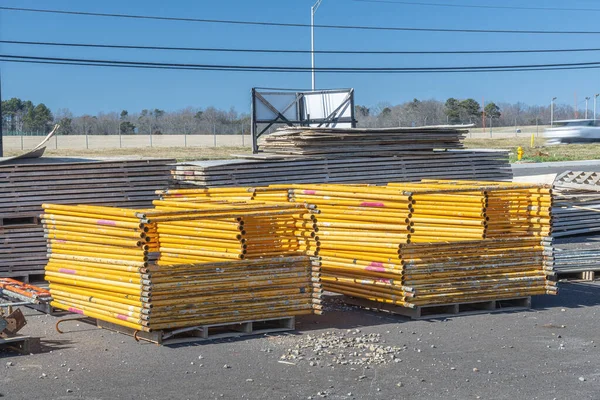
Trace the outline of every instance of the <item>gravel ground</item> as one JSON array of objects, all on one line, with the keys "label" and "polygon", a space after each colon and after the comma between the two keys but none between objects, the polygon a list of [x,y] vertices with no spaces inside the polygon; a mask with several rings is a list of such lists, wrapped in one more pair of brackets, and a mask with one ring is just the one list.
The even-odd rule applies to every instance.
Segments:
[{"label": "gravel ground", "polygon": [[82,322],[70,322],[61,326],[68,332],[62,335],[53,330],[57,318],[27,310],[28,324],[22,333],[42,337],[43,353],[28,356],[0,353],[0,397],[11,399],[313,399],[600,399],[600,361],[598,325],[600,306],[600,283],[563,283],[559,296],[535,297],[531,311],[457,317],[427,321],[411,321],[404,318],[361,310],[331,300],[326,315],[301,318],[297,321],[298,332],[188,345],[164,346],[136,342],[130,337],[99,329]]}]

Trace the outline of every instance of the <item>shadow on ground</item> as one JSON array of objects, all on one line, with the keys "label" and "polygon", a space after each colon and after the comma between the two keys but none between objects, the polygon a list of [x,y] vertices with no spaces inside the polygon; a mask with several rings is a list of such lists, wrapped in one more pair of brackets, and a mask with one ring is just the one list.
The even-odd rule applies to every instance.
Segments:
[{"label": "shadow on ground", "polygon": [[564,283],[559,283],[559,288],[558,295],[554,296],[535,296],[532,300],[532,308],[538,310],[561,307],[562,308],[575,308],[590,307],[600,305],[600,284],[592,282],[568,282]]}]

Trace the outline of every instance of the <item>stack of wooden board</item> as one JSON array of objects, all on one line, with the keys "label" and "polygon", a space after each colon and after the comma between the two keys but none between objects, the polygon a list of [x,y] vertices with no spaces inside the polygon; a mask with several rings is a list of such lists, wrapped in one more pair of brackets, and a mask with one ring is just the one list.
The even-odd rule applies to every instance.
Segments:
[{"label": "stack of wooden board", "polygon": [[0,165],[0,256],[0,276],[15,276],[27,278],[29,275],[42,274],[46,259],[46,247],[43,228],[38,224],[38,217],[42,210],[41,203],[75,204],[79,203],[131,207],[148,207],[158,197],[154,192],[159,189],[168,187],[171,181],[170,170],[174,160],[158,159],[147,160],[121,159],[42,158],[33,160],[17,160]]},{"label": "stack of wooden board", "polygon": [[407,154],[399,154],[393,157],[363,157],[330,158],[326,156],[304,157],[290,157],[260,154],[254,159],[243,159],[188,162],[177,164],[172,171],[174,179],[183,187],[197,186],[206,187],[265,186],[275,184],[314,183],[361,183],[384,184],[391,182],[417,182],[423,179],[454,179],[503,181],[512,179],[512,171],[508,159],[508,151],[500,150],[449,150],[447,151],[414,151]]},{"label": "stack of wooden board", "polygon": [[389,128],[345,128],[301,127],[289,127],[281,128],[271,134],[263,136],[260,142],[260,148],[265,152],[277,154],[304,155],[321,155],[326,154],[329,158],[338,157],[344,158],[358,156],[392,156],[402,152],[420,150],[446,149],[463,148],[462,141],[469,130],[459,127],[443,126],[406,128],[401,127]]}]

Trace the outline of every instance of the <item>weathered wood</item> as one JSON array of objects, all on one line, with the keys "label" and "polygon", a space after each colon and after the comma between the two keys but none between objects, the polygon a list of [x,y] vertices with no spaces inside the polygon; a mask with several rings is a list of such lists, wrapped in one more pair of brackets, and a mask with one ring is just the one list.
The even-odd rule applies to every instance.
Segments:
[{"label": "weathered wood", "polygon": [[429,151],[398,155],[394,157],[349,157],[342,159],[330,159],[322,157],[307,157],[287,159],[262,160],[258,159],[240,160],[228,160],[181,163],[174,168],[173,177],[182,185],[191,185],[207,187],[258,186],[281,183],[378,183],[419,181],[424,178],[449,179],[506,180],[513,178],[506,151],[488,151],[452,150],[450,151]]},{"label": "weathered wood", "polygon": [[233,323],[202,325],[194,327],[171,330],[162,330],[151,332],[143,332],[104,321],[97,320],[97,327],[132,336],[138,339],[152,342],[158,344],[169,345],[174,344],[207,341],[228,338],[234,338],[259,335],[289,331],[295,330],[295,317],[283,317],[281,318],[275,318],[237,322]]},{"label": "weathered wood", "polygon": [[153,201],[159,197],[154,192],[159,189],[166,189],[172,181],[170,169],[175,160],[167,159],[142,160],[120,159],[107,159],[85,160],[73,158],[43,158],[36,160],[15,161],[11,164],[0,164],[0,256],[0,276],[19,276],[26,279],[30,273],[42,272],[46,260],[46,244],[42,227],[37,225],[42,203],[69,204],[88,204],[136,208],[151,207]]},{"label": "weathered wood", "polygon": [[417,320],[420,319],[432,319],[456,316],[483,314],[501,312],[526,310],[531,308],[531,297],[524,297],[460,303],[456,303],[422,306],[418,306],[415,308],[410,308],[389,304],[381,303],[364,299],[347,296],[343,296],[342,300],[348,304],[357,306],[363,308],[378,311],[383,311]]}]

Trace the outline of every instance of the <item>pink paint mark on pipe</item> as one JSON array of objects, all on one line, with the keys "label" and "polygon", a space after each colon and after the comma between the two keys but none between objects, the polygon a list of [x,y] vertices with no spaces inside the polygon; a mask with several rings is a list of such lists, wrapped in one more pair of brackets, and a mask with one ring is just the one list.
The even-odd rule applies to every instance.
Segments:
[{"label": "pink paint mark on pipe", "polygon": [[303,190],[302,193],[305,194],[310,195],[314,195],[316,194],[316,190]]},{"label": "pink paint mark on pipe", "polygon": [[56,239],[56,243],[67,243],[67,242],[66,240]]},{"label": "pink paint mark on pipe", "polygon": [[361,206],[366,207],[385,207],[384,203],[380,202],[363,202],[359,205]]},{"label": "pink paint mark on pipe", "polygon": [[97,220],[97,224],[100,225],[112,226],[116,226],[116,222],[115,221],[105,220]]},{"label": "pink paint mark on pipe", "polygon": [[382,283],[391,284],[392,282],[392,280],[390,279],[377,279],[374,281]]},{"label": "pink paint mark on pipe", "polygon": [[83,311],[75,308],[69,307],[68,310],[70,312],[83,315],[84,313]]},{"label": "pink paint mark on pipe", "polygon": [[383,267],[383,263],[379,262],[371,262],[370,265],[372,267]]},{"label": "pink paint mark on pipe", "polygon": [[385,268],[381,267],[376,267],[368,266],[367,265],[366,270],[371,271],[381,272],[385,272]]},{"label": "pink paint mark on pipe", "polygon": [[71,269],[67,269],[61,268],[59,270],[60,273],[71,274],[75,275],[76,273],[76,271]]},{"label": "pink paint mark on pipe", "polygon": [[117,319],[124,320],[125,322],[128,318],[129,317],[119,314],[117,314]]}]

